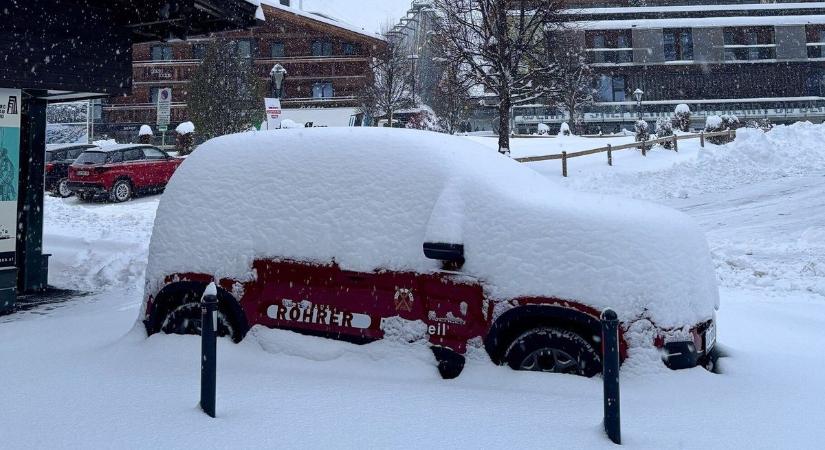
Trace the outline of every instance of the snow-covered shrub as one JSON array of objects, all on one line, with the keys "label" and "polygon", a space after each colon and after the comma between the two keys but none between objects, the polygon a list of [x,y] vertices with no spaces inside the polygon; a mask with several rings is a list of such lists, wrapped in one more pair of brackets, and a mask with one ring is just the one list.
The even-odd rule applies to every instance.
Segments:
[{"label": "snow-covered shrub", "polygon": [[649,140],[650,136],[649,125],[646,121],[642,120],[637,120],[634,125],[635,137],[636,142],[645,142]]},{"label": "snow-covered shrub", "polygon": [[764,131],[768,131],[772,129],[775,125],[767,117],[762,119],[752,119],[746,122],[745,127],[750,128],[760,129]]},{"label": "snow-covered shrub", "polygon": [[677,128],[683,132],[687,132],[690,130],[691,118],[691,112],[689,106],[686,104],[678,104],[675,109],[673,121]]},{"label": "snow-covered shrub", "polygon": [[[730,130],[734,130],[740,127],[740,123],[738,119],[735,115],[728,115],[727,114],[720,116],[716,115],[708,116],[706,119],[705,132],[709,133],[726,131]],[[733,138],[726,135],[716,136],[708,137],[707,141],[716,145],[720,145],[732,142]]]},{"label": "snow-covered shrub", "polygon": [[433,131],[443,131],[443,129],[434,113],[427,107],[422,107],[420,112],[411,116],[406,125],[406,128]]},{"label": "snow-covered shrub", "polygon": [[138,135],[138,139],[139,143],[144,144],[151,144],[154,136],[154,132],[150,126],[145,124],[140,127]]},{"label": "snow-covered shrub", "polygon": [[[661,117],[657,119],[656,126],[656,135],[657,139],[673,137],[674,133],[672,121],[670,118],[665,117]],[[671,141],[666,141],[668,142],[661,143],[662,147],[668,149],[672,149],[673,145]]]},{"label": "snow-covered shrub", "polygon": [[539,123],[537,127],[539,136],[540,135],[545,135],[549,134],[550,128],[547,124],[541,123]]},{"label": "snow-covered shrub", "polygon": [[569,125],[565,122],[563,122],[560,127],[559,137],[560,136],[569,136],[571,135],[571,131]]},{"label": "snow-covered shrub", "polygon": [[175,143],[175,148],[179,155],[188,155],[193,151],[194,145],[194,135],[195,127],[192,122],[183,122],[176,127],[176,131],[177,135]]}]

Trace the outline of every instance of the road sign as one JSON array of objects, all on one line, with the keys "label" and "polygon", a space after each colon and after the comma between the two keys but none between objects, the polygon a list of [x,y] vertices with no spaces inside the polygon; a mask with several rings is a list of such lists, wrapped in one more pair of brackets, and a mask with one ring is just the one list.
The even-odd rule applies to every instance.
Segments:
[{"label": "road sign", "polygon": [[159,125],[158,128],[159,131],[162,132],[166,132],[168,129],[167,125]]},{"label": "road sign", "polygon": [[167,126],[170,122],[171,114],[172,88],[163,88],[158,91],[157,112],[157,118],[156,122],[158,126]]},{"label": "road sign", "polygon": [[267,129],[276,129],[280,128],[281,124],[281,120],[282,112],[281,106],[280,99],[272,98],[265,98],[265,106],[267,121]]}]

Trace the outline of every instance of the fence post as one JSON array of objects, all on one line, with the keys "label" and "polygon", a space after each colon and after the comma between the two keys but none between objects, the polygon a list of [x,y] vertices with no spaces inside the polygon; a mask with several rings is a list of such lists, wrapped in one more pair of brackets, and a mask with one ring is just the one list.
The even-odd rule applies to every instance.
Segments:
[{"label": "fence post", "polygon": [[700,134],[700,145],[703,149],[705,145],[705,140],[704,131],[701,131]]},{"label": "fence post", "polygon": [[678,139],[676,135],[674,135],[673,138],[673,147],[675,152],[678,152]]},{"label": "fence post", "polygon": [[567,153],[566,151],[562,151],[562,171],[563,177],[567,177],[568,176],[567,163]]},{"label": "fence post", "polygon": [[201,322],[202,348],[201,361],[201,384],[200,405],[203,411],[211,417],[215,418],[216,378],[216,352],[217,330],[217,290],[213,282],[207,287],[201,300],[202,311]]},{"label": "fence post", "polygon": [[612,158],[612,148],[611,144],[607,144],[607,151],[608,165],[611,166],[613,165]]},{"label": "fence post", "polygon": [[729,129],[728,132],[728,140],[731,141],[734,139],[734,131],[733,129]]},{"label": "fence post", "polygon": [[604,425],[605,431],[610,440],[616,444],[621,444],[620,405],[619,370],[619,350],[618,327],[619,323],[617,315],[611,308],[604,310],[601,316],[603,353],[604,413]]}]

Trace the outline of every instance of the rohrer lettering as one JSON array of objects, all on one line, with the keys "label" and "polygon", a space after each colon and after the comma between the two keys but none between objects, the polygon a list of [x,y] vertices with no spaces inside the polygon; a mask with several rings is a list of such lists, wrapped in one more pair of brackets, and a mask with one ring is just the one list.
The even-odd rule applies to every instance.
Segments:
[{"label": "rohrer lettering", "polygon": [[281,321],[286,321],[310,324],[317,324],[328,325],[346,328],[352,328],[365,329],[370,327],[371,319],[369,315],[354,313],[347,311],[340,310],[334,307],[326,305],[315,305],[308,302],[303,302],[299,305],[291,301],[284,301],[285,304],[272,305],[268,307],[267,314],[270,318]]}]

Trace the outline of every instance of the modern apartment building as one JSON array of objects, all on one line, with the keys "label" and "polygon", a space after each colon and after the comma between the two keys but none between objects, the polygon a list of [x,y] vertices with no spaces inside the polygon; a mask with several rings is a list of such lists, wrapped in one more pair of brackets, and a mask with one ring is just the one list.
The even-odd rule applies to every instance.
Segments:
[{"label": "modern apartment building", "polygon": [[[644,6],[629,6],[629,1],[570,1],[568,13],[572,32],[597,73],[597,102],[586,110],[584,118],[587,132],[612,132],[631,127],[640,110],[632,93],[638,89],[644,92],[641,109],[644,120],[652,122],[662,115],[671,115],[678,104],[687,103],[693,112],[694,127],[703,127],[706,115],[735,114],[741,121],[766,118],[778,124],[803,120],[822,122],[825,117],[825,2],[747,1],[663,1],[647,0]],[[555,126],[569,119],[563,111],[539,105],[515,108],[514,117],[517,133],[534,132],[540,122]]]}]

